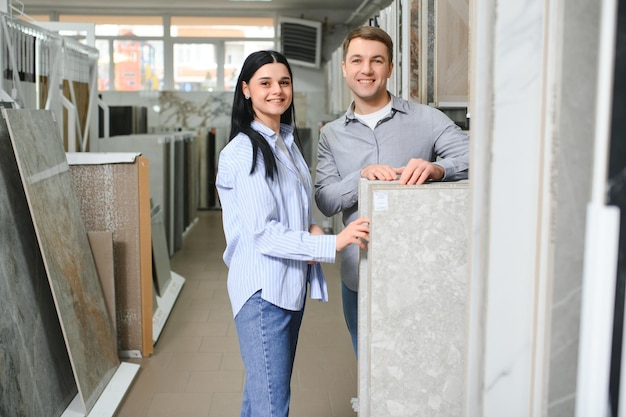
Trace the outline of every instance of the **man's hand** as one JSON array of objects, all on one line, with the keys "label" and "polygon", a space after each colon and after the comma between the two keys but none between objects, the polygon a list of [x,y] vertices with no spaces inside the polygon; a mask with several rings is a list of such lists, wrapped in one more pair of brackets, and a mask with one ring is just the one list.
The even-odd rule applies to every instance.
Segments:
[{"label": "man's hand", "polygon": [[423,184],[427,179],[438,180],[442,179],[445,173],[444,168],[427,160],[412,158],[405,167],[397,168],[396,173],[400,175],[399,184],[406,185]]},{"label": "man's hand", "polygon": [[392,181],[398,179],[397,169],[391,167],[387,165],[374,164],[365,167],[361,170],[360,174],[361,178],[365,178],[369,180],[373,180]]}]

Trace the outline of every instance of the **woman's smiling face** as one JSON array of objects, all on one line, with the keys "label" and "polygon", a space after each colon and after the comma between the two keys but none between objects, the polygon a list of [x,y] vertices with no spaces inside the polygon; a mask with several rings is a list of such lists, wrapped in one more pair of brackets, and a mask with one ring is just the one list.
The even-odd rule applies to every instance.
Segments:
[{"label": "woman's smiling face", "polygon": [[267,126],[271,127],[280,122],[281,115],[288,109],[291,104],[293,95],[292,86],[292,81],[288,69],[284,64],[278,63],[271,63],[262,66],[257,70],[248,83],[244,82],[242,90],[245,95],[250,97],[255,114],[255,118]]}]

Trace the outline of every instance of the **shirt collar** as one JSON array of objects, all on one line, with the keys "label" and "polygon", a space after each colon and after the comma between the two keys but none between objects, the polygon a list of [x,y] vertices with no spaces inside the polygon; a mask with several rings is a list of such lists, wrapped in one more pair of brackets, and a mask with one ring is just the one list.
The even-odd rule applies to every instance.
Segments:
[{"label": "shirt collar", "polygon": [[[398,112],[407,113],[407,102],[399,98],[388,92],[391,98],[391,112],[400,111]],[[354,100],[350,105],[345,114],[345,118],[344,123],[347,124],[357,119],[354,112]]]},{"label": "shirt collar", "polygon": [[[251,123],[251,127],[262,135],[267,141],[275,146],[277,137],[275,132],[271,129],[265,125],[255,120]],[[285,142],[288,147],[293,141],[293,133],[294,129],[293,126],[281,123],[280,128],[280,134]]]}]

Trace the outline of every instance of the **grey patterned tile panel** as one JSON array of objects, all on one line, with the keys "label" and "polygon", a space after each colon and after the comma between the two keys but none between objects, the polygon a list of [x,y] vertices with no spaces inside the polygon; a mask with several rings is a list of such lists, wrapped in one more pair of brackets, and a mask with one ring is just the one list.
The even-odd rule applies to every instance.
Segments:
[{"label": "grey patterned tile panel", "polygon": [[6,125],[0,122],[0,318],[0,416],[20,415],[34,417],[60,416],[78,392],[43,262]]},{"label": "grey patterned tile panel", "polygon": [[43,260],[76,382],[87,411],[91,409],[117,369],[119,361],[113,335],[113,327],[109,318],[83,221],[72,185],[69,170],[58,127],[49,110],[2,109],[3,121],[7,126]]}]

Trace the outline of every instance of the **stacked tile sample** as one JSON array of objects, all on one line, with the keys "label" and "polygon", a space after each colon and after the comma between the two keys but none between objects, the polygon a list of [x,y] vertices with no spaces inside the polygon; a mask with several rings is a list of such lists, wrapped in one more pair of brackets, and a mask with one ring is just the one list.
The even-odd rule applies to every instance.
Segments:
[{"label": "stacked tile sample", "polygon": [[121,356],[142,357],[151,355],[153,351],[152,324],[153,305],[150,202],[149,171],[148,161],[145,157],[127,153],[68,153],[68,159],[72,183],[77,195],[80,209],[86,228],[90,231],[107,231],[113,234],[113,245],[118,348]]}]

